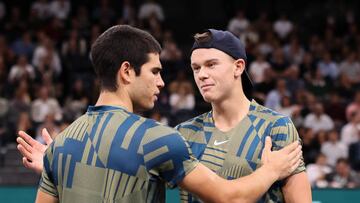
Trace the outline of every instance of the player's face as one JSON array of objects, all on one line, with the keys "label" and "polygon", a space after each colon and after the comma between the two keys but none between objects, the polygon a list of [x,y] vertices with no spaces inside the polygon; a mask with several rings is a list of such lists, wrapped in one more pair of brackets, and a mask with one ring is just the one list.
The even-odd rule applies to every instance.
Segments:
[{"label": "player's face", "polygon": [[231,89],[234,85],[235,78],[234,75],[235,66],[234,62],[235,60],[225,53],[219,50],[211,48],[209,49],[202,48],[200,49],[196,49],[192,52],[191,59],[191,65],[193,72],[194,78],[198,88],[203,97],[205,101],[210,102],[215,102],[223,100],[230,96]]},{"label": "player's face", "polygon": [[164,87],[164,83],[160,74],[162,68],[159,57],[159,54],[150,53],[148,55],[149,59],[147,63],[142,65],[140,75],[135,78],[135,82],[133,84],[132,95],[132,99],[134,107],[134,110],[138,111],[141,110],[148,110],[153,108],[155,102],[158,98],[159,93],[161,88]]}]

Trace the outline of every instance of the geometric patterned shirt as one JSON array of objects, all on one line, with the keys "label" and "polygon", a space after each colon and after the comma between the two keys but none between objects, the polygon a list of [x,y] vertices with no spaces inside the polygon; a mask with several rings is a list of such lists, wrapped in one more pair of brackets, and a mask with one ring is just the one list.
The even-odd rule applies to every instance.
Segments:
[{"label": "geometric patterned shirt", "polygon": [[153,120],[144,118],[115,106],[90,106],[85,114],[79,118],[55,138],[54,142],[48,148],[44,157],[44,167],[39,189],[58,198],[60,202],[69,202],[74,203],[89,202],[165,202],[165,182],[172,188],[199,163],[192,155],[188,145],[178,132]]},{"label": "geometric patterned shirt", "polygon": [[[233,128],[226,132],[223,132],[216,128],[213,120],[211,111],[203,114],[180,124],[176,128],[184,137],[189,144],[193,154],[200,162],[225,179],[234,179],[248,175],[261,166],[261,156],[266,136],[271,136],[272,142],[272,150],[278,150],[295,141],[300,139],[296,129],[289,118],[278,113],[259,104],[252,100],[248,114]],[[258,202],[285,202],[281,191],[282,181],[276,181],[268,191]],[[197,197],[183,190],[181,190],[180,197],[182,202],[201,202]],[[305,170],[303,159],[302,162],[293,174],[301,172]]]}]

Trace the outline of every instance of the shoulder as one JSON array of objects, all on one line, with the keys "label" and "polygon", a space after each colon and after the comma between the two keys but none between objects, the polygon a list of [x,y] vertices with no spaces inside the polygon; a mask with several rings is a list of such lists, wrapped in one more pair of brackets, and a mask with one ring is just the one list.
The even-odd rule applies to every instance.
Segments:
[{"label": "shoulder", "polygon": [[174,128],[180,132],[180,133],[184,133],[188,134],[191,133],[195,133],[199,131],[203,131],[205,126],[209,126],[213,124],[209,122],[207,118],[209,117],[210,112],[207,112],[205,113],[193,118],[181,123]]},{"label": "shoulder", "polygon": [[287,116],[283,115],[276,111],[259,104],[255,102],[252,102],[250,109],[250,118],[254,118],[263,119],[271,123],[279,125],[291,122],[291,119]]}]

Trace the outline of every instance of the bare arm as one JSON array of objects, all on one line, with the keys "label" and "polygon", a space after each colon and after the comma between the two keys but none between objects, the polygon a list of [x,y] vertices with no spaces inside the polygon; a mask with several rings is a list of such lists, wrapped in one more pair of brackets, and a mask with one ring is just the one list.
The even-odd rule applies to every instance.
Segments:
[{"label": "bare arm", "polygon": [[37,193],[36,201],[34,202],[39,203],[59,203],[58,198],[55,197],[49,194],[44,192],[39,189]]},{"label": "bare arm", "polygon": [[300,173],[292,175],[286,179],[285,184],[282,188],[283,194],[284,194],[285,202],[292,203],[310,203],[312,202],[311,193],[311,188],[306,172],[300,172]]},{"label": "bare arm", "polygon": [[301,148],[297,141],[290,145],[279,151],[271,152],[271,139],[267,137],[262,159],[264,165],[251,174],[247,176],[234,180],[226,180],[218,176],[209,169],[204,166],[205,165],[200,164],[180,182],[180,186],[184,189],[196,195],[206,202],[254,202],[262,196],[276,180],[286,177],[300,164]]}]

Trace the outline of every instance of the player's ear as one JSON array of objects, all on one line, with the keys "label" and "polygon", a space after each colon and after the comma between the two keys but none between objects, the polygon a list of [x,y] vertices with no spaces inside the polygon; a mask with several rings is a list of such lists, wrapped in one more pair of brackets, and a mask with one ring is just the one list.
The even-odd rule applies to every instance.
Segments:
[{"label": "player's ear", "polygon": [[124,61],[121,65],[118,71],[117,76],[117,81],[124,84],[128,84],[131,83],[132,79],[135,75],[135,73],[134,69],[130,64],[128,61]]},{"label": "player's ear", "polygon": [[234,77],[237,78],[242,76],[240,75],[244,72],[245,68],[245,61],[242,59],[238,59],[234,62],[235,66]]}]

